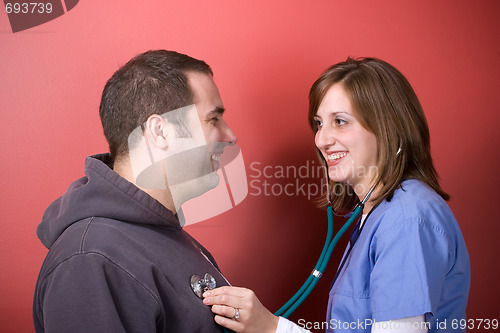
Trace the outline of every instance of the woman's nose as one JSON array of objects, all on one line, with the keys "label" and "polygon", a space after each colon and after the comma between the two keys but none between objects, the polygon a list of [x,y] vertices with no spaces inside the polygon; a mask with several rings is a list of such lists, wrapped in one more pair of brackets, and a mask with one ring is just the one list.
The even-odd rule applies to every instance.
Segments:
[{"label": "woman's nose", "polygon": [[335,144],[335,139],[334,134],[331,130],[326,127],[322,127],[321,129],[316,132],[315,139],[315,143],[317,148],[321,150],[324,150],[331,146]]}]

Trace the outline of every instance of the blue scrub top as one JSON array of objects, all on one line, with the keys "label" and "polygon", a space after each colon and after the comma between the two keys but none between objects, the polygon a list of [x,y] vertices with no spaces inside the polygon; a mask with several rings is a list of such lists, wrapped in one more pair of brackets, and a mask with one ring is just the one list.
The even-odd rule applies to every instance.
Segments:
[{"label": "blue scrub top", "polygon": [[397,189],[390,203],[385,200],[372,211],[367,218],[358,239],[352,249],[330,292],[327,317],[328,328],[327,332],[347,331],[352,332],[370,332],[373,323],[420,315],[424,314],[430,328],[429,332],[460,332],[460,319],[464,319],[470,284],[470,266],[469,257],[464,240],[457,222],[445,201],[434,191],[422,182],[414,180],[408,180],[402,183],[402,189]]}]

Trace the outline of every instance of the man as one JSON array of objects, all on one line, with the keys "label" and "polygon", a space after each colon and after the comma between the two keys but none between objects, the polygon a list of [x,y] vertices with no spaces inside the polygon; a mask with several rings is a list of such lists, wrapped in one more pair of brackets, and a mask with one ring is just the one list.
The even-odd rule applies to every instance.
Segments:
[{"label": "man", "polygon": [[[41,269],[36,286],[33,308],[34,323],[36,332],[222,332],[221,328],[215,324],[210,308],[206,307],[191,289],[190,280],[193,275],[202,276],[207,273],[214,277],[218,286],[227,284],[210,253],[182,229],[176,214],[184,201],[215,186],[214,173],[224,145],[235,143],[236,137],[223,118],[224,108],[210,68],[205,62],[175,52],[159,50],[138,55],[118,70],[107,83],[103,92],[100,108],[100,115],[105,136],[109,144],[110,153],[88,157],[85,162],[85,176],[72,184],[65,194],[48,207],[37,230],[37,235],[49,251]],[[141,144],[146,147],[147,155],[141,154]],[[182,164],[184,171],[175,170]],[[160,164],[161,168],[147,167]],[[152,174],[145,170],[157,170]]]}]

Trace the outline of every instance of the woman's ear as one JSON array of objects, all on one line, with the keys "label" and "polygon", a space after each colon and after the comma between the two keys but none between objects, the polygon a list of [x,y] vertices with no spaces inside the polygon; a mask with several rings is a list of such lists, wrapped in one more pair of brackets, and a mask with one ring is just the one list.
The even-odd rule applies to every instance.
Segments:
[{"label": "woman's ear", "polygon": [[168,149],[168,123],[164,118],[156,114],[154,114],[149,117],[144,125],[144,129],[145,133],[144,133],[151,148],[153,146],[162,149]]}]

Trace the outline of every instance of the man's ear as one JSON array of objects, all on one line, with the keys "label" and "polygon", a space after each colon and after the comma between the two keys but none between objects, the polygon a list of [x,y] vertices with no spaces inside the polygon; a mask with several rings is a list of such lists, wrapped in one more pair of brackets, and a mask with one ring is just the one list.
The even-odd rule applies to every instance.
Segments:
[{"label": "man's ear", "polygon": [[156,114],[154,114],[149,117],[144,125],[144,129],[145,133],[144,133],[147,139],[150,146],[154,146],[163,149],[168,149],[168,123],[164,118]]}]

